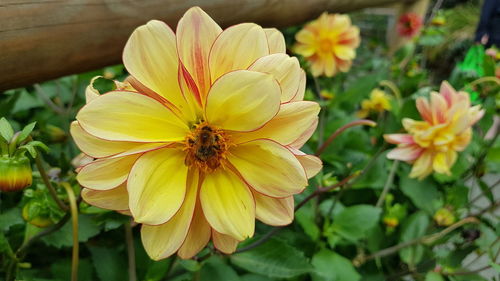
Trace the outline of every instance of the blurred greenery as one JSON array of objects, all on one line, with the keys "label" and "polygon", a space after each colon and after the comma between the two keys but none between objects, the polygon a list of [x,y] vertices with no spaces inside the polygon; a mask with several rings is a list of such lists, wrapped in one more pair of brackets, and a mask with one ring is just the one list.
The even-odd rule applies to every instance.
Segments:
[{"label": "blurred greenery", "polygon": [[[129,280],[128,246],[135,251],[135,269],[138,280],[152,281],[169,280],[183,281],[196,280],[272,281],[277,280],[347,281],[420,280],[430,281],[499,280],[500,222],[496,210],[499,205],[500,141],[496,135],[486,137],[498,115],[500,86],[490,82],[469,84],[480,77],[477,73],[465,72],[456,67],[472,44],[471,37],[479,11],[476,1],[464,3],[439,12],[447,20],[443,26],[428,25],[421,36],[410,42],[391,57],[384,42],[385,27],[390,17],[363,13],[352,14],[353,22],[362,28],[363,41],[351,70],[329,79],[308,77],[306,99],[319,101],[322,106],[321,125],[303,150],[309,153],[314,152],[325,139],[343,125],[357,119],[356,114],[362,100],[368,98],[372,89],[379,87],[393,96],[392,90],[380,81],[389,80],[401,91],[401,101],[394,96],[391,111],[368,117],[378,123],[377,127],[354,127],[341,134],[321,155],[324,165],[323,171],[310,180],[310,186],[295,198],[298,203],[319,187],[334,184],[352,174],[360,173],[359,177],[341,188],[325,193],[304,205],[296,214],[293,224],[280,229],[257,223],[255,237],[242,243],[241,248],[251,245],[272,231],[274,235],[263,243],[246,251],[228,256],[219,253],[210,245],[196,259],[184,261],[174,257],[160,261],[151,261],[142,247],[138,225],[132,227],[133,241],[128,245],[125,233],[130,217],[79,202],[79,240],[80,244],[79,281]],[[442,79],[447,79],[458,89],[464,89],[472,95],[473,104],[481,104],[487,113],[474,129],[474,136],[468,148],[460,154],[450,176],[435,174],[422,181],[408,178],[410,165],[402,163],[395,167],[394,179],[388,182],[393,162],[385,158],[389,148],[381,136],[386,133],[402,132],[401,118],[419,118],[414,99],[437,90]],[[56,187],[57,196],[65,203],[69,198],[59,183],[68,181],[79,195],[72,161],[80,152],[71,139],[69,127],[77,112],[85,103],[85,90],[93,76],[102,75],[93,85],[101,92],[113,90],[112,79],[123,80],[128,76],[123,66],[119,65],[4,92],[0,97],[0,117],[7,117],[16,132],[36,120],[32,138],[48,145],[51,150],[43,155],[51,181]],[[34,169],[34,184],[22,193],[0,193],[0,281],[11,268],[13,253],[29,239],[63,221],[65,213],[52,198],[39,173]],[[72,234],[71,223],[67,223],[54,232],[33,243],[19,259],[15,269],[16,281],[70,280],[71,268]],[[452,228],[440,225],[435,219],[436,212],[444,208],[458,221],[470,216],[476,217],[477,223],[462,224]],[[493,74],[498,63],[486,55],[482,64],[484,75]],[[34,226],[23,219],[23,207],[29,219],[43,218],[48,220],[45,227]],[[293,43],[298,26],[283,30],[289,48]],[[333,94],[331,99],[318,98],[315,81],[321,89]],[[383,188],[388,184],[389,192],[382,204],[377,204]],[[413,241],[437,234],[431,244]],[[488,276],[484,274],[483,268],[489,270]],[[301,59],[304,69],[308,65]]]}]

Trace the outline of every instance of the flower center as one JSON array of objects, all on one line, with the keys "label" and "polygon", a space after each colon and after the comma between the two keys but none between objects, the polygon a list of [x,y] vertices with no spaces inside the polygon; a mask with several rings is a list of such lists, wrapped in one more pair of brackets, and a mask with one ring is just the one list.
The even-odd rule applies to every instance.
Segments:
[{"label": "flower center", "polygon": [[184,149],[187,153],[185,160],[186,165],[190,166],[194,166],[205,172],[210,172],[215,170],[222,165],[226,157],[226,153],[229,146],[228,137],[226,133],[222,130],[210,125],[206,122],[202,122],[196,125],[189,135],[185,138],[185,147]]},{"label": "flower center", "polygon": [[322,39],[320,42],[319,47],[320,51],[324,53],[328,53],[332,52],[333,48],[333,43],[331,39]]}]

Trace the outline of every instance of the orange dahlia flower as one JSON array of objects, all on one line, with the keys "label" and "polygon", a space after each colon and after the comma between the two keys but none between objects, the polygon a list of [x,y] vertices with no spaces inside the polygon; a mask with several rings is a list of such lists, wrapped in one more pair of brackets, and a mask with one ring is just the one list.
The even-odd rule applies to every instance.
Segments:
[{"label": "orange dahlia flower", "polygon": [[137,223],[142,223],[141,234],[143,244],[149,256],[155,260],[165,258],[177,252],[181,258],[189,258],[195,255],[211,240],[216,248],[225,253],[233,252],[239,242],[254,235],[255,218],[269,225],[287,225],[294,219],[294,194],[302,192],[307,185],[307,179],[315,175],[322,167],[321,161],[316,157],[302,153],[299,149],[311,135],[317,126],[319,107],[317,103],[303,100],[305,88],[305,74],[296,59],[285,54],[284,36],[277,29],[264,29],[254,23],[243,23],[223,30],[199,7],[189,9],[180,20],[175,34],[164,22],[153,20],[135,30],[126,44],[123,55],[124,64],[130,74],[124,90],[113,91],[99,96],[90,94],[90,102],[80,110],[71,129],[75,142],[83,152],[96,160],[80,168],[77,179],[84,188],[82,195],[87,202],[96,206],[129,213]]},{"label": "orange dahlia flower", "polygon": [[295,52],[305,57],[310,63],[311,71],[313,76],[319,76],[324,74],[328,77],[333,77],[338,71],[346,72],[350,69],[352,62],[356,55],[355,49],[359,46],[360,42],[359,28],[352,25],[348,15],[334,14],[329,14],[325,12],[317,19],[309,23],[301,30],[295,36],[297,43],[294,47]]},{"label": "orange dahlia flower", "polygon": [[401,15],[398,20],[397,27],[398,33],[402,36],[406,37],[410,37],[410,38],[416,35],[420,30],[423,24],[422,22],[422,18],[417,14],[413,13],[408,13]]},{"label": "orange dahlia flower", "polygon": [[402,123],[408,134],[392,134],[384,135],[385,141],[399,146],[387,154],[388,159],[399,160],[414,164],[409,177],[422,179],[434,171],[445,174],[450,174],[450,170],[457,158],[457,151],[463,151],[470,142],[472,134],[471,126],[483,116],[484,112],[479,105],[471,107],[469,95],[465,92],[457,92],[445,81],[441,84],[440,93],[435,92],[431,93],[430,101],[422,97],[418,98],[416,102],[417,108],[424,121],[417,121],[407,118],[403,119]]}]

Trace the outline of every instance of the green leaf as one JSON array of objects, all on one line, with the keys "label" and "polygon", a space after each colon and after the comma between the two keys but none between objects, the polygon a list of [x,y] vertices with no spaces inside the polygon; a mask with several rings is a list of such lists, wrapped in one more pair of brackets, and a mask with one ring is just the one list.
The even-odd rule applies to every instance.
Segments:
[{"label": "green leaf", "polygon": [[[72,233],[71,218],[61,229],[42,238],[45,244],[59,248],[64,247],[68,247],[72,246]],[[85,242],[92,237],[96,236],[100,231],[98,226],[89,216],[85,215],[79,215],[78,221],[79,225],[78,237],[80,242]]]},{"label": "green leaf", "polygon": [[201,265],[198,261],[192,260],[186,260],[180,259],[178,261],[183,268],[189,271],[196,272],[194,271],[198,271],[201,269]]},{"label": "green leaf", "polygon": [[424,180],[420,180],[412,179],[405,175],[401,180],[400,187],[404,194],[409,197],[415,206],[423,210],[432,215],[438,209],[443,206],[443,200],[441,194],[438,190],[436,184],[432,180],[428,179]]},{"label": "green leaf", "polygon": [[224,280],[225,281],[240,281],[241,279],[237,274],[234,269],[227,265],[220,257],[216,256],[211,256],[206,262],[201,269],[200,274],[200,281]]},{"label": "green leaf", "polygon": [[482,192],[489,200],[493,205],[495,201],[494,196],[491,189],[490,188],[483,180],[479,180],[479,186]]},{"label": "green leaf", "polygon": [[127,270],[123,270],[128,267],[124,259],[124,255],[118,252],[117,248],[111,248],[97,247],[93,246],[89,248],[92,258],[93,263],[98,276],[101,281],[118,281],[127,280],[128,277]]},{"label": "green leaf", "polygon": [[33,130],[36,125],[36,121],[25,126],[21,132],[18,138],[18,143],[22,142],[22,141],[26,140]]},{"label": "green leaf", "polygon": [[445,281],[445,280],[440,274],[436,272],[431,271],[426,274],[425,281]]},{"label": "green leaf", "polygon": [[242,278],[239,278],[243,281],[272,281],[275,279],[271,279],[267,277],[261,275],[255,274],[247,274],[240,277]]},{"label": "green leaf", "polygon": [[12,138],[14,134],[14,131],[12,127],[6,118],[2,117],[0,120],[0,135],[5,141],[9,142]]},{"label": "green leaf", "polygon": [[1,214],[0,215],[0,231],[3,232],[7,232],[10,228],[12,226],[25,223],[21,215],[21,209],[17,207],[16,207],[6,211]]},{"label": "green leaf", "polygon": [[314,241],[318,240],[320,236],[320,230],[318,226],[316,225],[315,221],[315,217],[314,210],[311,205],[312,204],[306,204],[305,206],[295,213],[295,218],[296,220],[303,229],[306,234]]},{"label": "green leaf", "polygon": [[[54,260],[50,268],[53,276],[55,278],[50,280],[71,280],[71,259],[65,258],[66,259]],[[93,277],[93,268],[91,262],[87,259],[82,259],[82,257],[79,261],[78,274],[78,281],[97,281]]]},{"label": "green leaf", "polygon": [[326,249],[322,249],[322,250],[314,255],[312,259],[312,264],[315,270],[312,274],[312,281],[357,281],[361,280],[361,276],[355,269],[353,265],[350,260],[332,251]]},{"label": "green leaf", "polygon": [[302,252],[295,248],[277,239],[273,238],[264,244],[246,252],[232,255],[230,259],[232,263],[250,272],[260,274],[271,277],[282,278],[289,278],[309,272],[312,268],[309,262]]},{"label": "green leaf", "polygon": [[379,220],[381,209],[370,205],[356,205],[354,206],[345,208],[334,218],[333,227],[334,231],[340,234],[346,239],[355,241],[362,238],[365,238],[369,230],[375,226]]},{"label": "green leaf", "polygon": [[172,261],[172,259],[163,259],[165,260],[156,261],[156,262],[152,261],[150,265],[148,267],[145,277],[144,276],[144,281],[159,281],[165,277],[167,273],[169,266]]},{"label": "green leaf", "polygon": [[[400,238],[400,242],[406,242],[421,237],[425,234],[430,221],[429,217],[422,211],[413,214],[403,223]],[[412,265],[416,264],[422,260],[424,252],[424,246],[420,245],[415,246],[407,247],[402,249],[399,253],[402,260],[406,263]]]}]

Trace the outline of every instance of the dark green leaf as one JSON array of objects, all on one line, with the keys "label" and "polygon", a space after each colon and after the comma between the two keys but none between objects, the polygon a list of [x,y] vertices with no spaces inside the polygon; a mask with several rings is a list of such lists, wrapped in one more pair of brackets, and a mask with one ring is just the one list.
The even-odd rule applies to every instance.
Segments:
[{"label": "dark green leaf", "polygon": [[428,214],[432,214],[443,205],[443,202],[441,194],[438,190],[436,184],[430,179],[422,180],[412,179],[406,176],[401,178],[400,187],[404,194],[409,197],[416,207],[425,210]]},{"label": "dark green leaf", "polygon": [[33,130],[36,124],[36,121],[25,126],[21,132],[18,138],[18,141],[19,143],[25,140],[26,140]]},{"label": "dark green leaf", "polygon": [[425,281],[445,281],[445,279],[438,273],[431,271],[426,274]]},{"label": "dark green leaf", "polygon": [[225,281],[240,281],[241,279],[234,270],[234,269],[227,265],[220,257],[216,256],[212,256],[212,257],[208,259],[201,269],[200,276],[200,281],[224,280]]},{"label": "dark green leaf", "polygon": [[159,281],[166,276],[169,266],[172,261],[172,259],[163,259],[165,260],[156,261],[156,262],[152,261],[148,267],[145,277],[144,276],[144,281]]},{"label": "dark green leaf", "polygon": [[356,205],[354,206],[345,208],[334,218],[333,227],[334,231],[342,235],[345,239],[352,240],[357,240],[363,238],[365,238],[369,230],[376,225],[379,219],[381,213],[381,209],[370,205]]},{"label": "dark green leaf", "polygon": [[[401,231],[400,242],[405,242],[422,237],[425,234],[430,221],[429,217],[422,211],[420,211],[410,216],[404,223]],[[424,251],[424,246],[420,245],[415,246],[407,247],[402,249],[399,253],[402,260],[408,264],[412,265],[416,264],[422,260]]]},{"label": "dark green leaf", "polygon": [[289,278],[309,272],[312,268],[304,254],[297,249],[277,239],[271,239],[266,243],[246,252],[235,254],[231,256],[231,262],[240,267],[251,272],[271,277],[282,278]]},{"label": "dark green leaf", "polygon": [[[72,246],[72,231],[71,220],[69,220],[61,229],[53,233],[42,238],[42,240],[48,245],[53,246],[57,248],[64,247],[68,247]],[[79,224],[78,238],[80,242],[85,242],[92,237],[99,234],[100,230],[98,226],[89,216],[85,215],[80,215],[78,220]]]},{"label": "dark green leaf", "polygon": [[98,276],[101,281],[119,281],[126,280],[128,277],[127,270],[123,270],[127,268],[127,265],[124,259],[124,255],[118,252],[116,248],[106,247],[96,247],[94,246],[89,248],[92,258],[93,263]]}]

